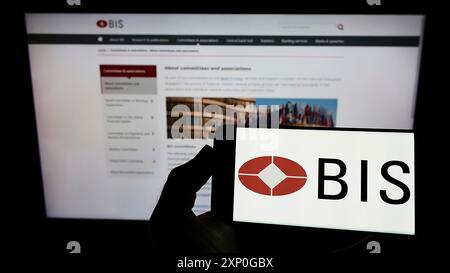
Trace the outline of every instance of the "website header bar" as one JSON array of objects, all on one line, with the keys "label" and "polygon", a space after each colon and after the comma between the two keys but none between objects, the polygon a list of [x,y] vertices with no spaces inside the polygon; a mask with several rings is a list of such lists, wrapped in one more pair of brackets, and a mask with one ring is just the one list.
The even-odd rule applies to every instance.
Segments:
[{"label": "website header bar", "polygon": [[390,46],[419,47],[420,36],[225,36],[203,35],[80,35],[58,34],[28,34],[28,40],[30,44],[93,44],[98,45],[102,44],[111,45],[181,45],[240,46]]}]

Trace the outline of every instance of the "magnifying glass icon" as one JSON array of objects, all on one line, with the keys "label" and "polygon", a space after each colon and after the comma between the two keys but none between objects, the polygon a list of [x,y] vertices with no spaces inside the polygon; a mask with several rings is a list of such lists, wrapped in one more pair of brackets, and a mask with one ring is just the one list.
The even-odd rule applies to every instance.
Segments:
[{"label": "magnifying glass icon", "polygon": [[343,29],[344,31],[344,27],[343,24],[338,24],[337,27],[337,29],[342,31]]}]

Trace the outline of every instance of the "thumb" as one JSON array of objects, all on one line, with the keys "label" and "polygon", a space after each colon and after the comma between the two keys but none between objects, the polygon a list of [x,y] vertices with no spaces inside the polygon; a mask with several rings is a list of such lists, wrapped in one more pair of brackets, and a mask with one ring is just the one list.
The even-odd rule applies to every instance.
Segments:
[{"label": "thumb", "polygon": [[175,168],[170,173],[161,195],[159,202],[168,206],[186,210],[191,210],[195,202],[196,192],[206,183],[213,173],[214,163],[214,149],[206,144],[195,157],[186,163]]}]

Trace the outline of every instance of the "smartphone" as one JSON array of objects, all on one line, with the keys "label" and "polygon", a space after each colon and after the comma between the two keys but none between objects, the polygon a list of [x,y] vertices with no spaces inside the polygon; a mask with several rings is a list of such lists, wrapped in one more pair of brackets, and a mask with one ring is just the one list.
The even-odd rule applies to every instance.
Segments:
[{"label": "smartphone", "polygon": [[384,130],[301,128],[268,129],[262,128],[228,128],[233,131],[233,140],[223,140],[215,139],[214,146],[219,163],[212,179],[212,212],[219,217],[240,227],[245,226],[256,239],[272,230],[279,236],[288,236],[287,241],[301,238],[303,245],[306,238],[317,237],[308,243],[310,249],[338,249],[347,243],[362,242],[374,236],[386,235],[397,238],[410,237],[415,234],[415,196],[414,133],[410,130]]}]

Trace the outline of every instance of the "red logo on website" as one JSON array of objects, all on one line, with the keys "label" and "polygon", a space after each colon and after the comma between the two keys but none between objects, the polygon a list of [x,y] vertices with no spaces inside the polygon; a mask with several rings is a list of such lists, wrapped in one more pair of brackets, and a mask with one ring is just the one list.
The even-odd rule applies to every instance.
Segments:
[{"label": "red logo on website", "polygon": [[285,195],[293,193],[301,189],[305,184],[307,179],[307,175],[304,169],[296,162],[283,157],[273,156],[263,156],[251,159],[244,163],[239,169],[238,174],[239,179],[244,186],[255,193],[266,195],[277,196]]},{"label": "red logo on website", "polygon": [[101,28],[105,28],[108,24],[107,21],[103,20],[98,20],[96,24],[97,26],[97,27]]}]

